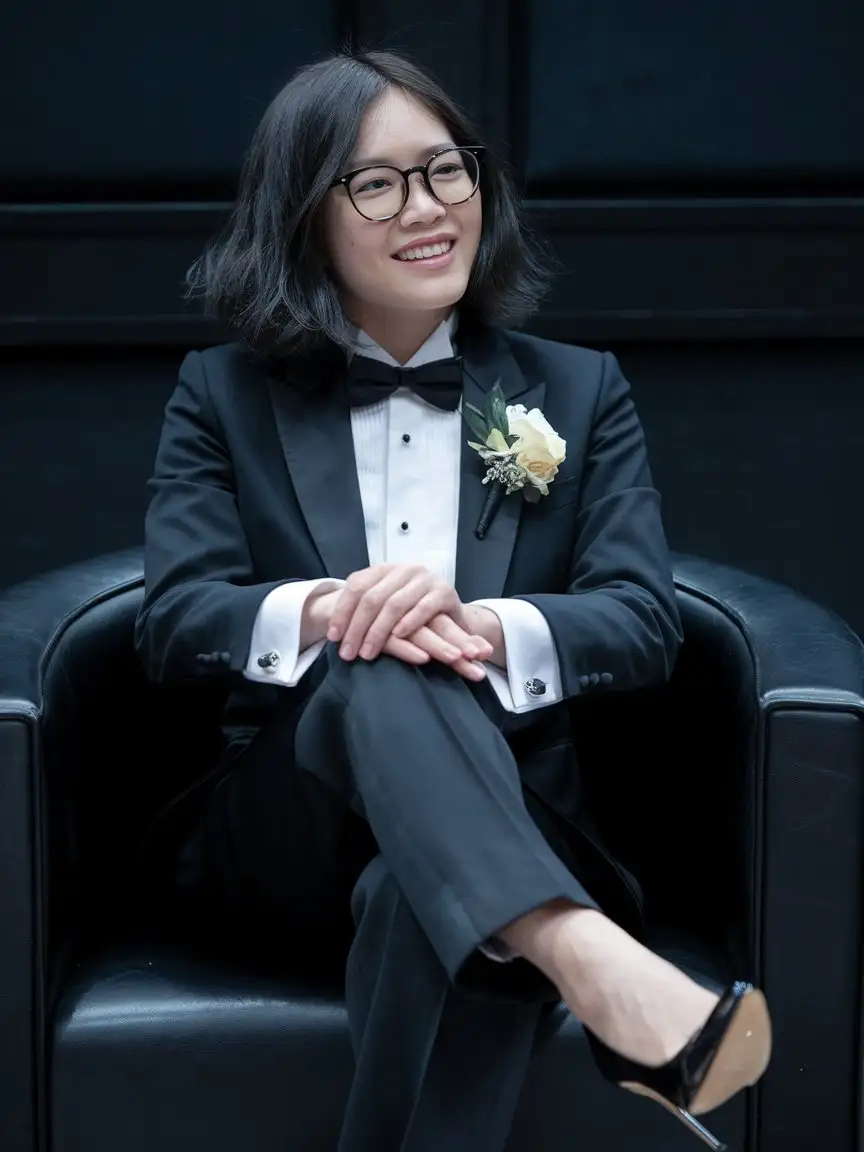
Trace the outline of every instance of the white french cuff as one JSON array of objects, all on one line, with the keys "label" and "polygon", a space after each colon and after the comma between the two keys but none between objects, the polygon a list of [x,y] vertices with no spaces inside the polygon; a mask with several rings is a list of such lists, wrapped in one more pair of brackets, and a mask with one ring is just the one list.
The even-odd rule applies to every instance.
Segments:
[{"label": "white french cuff", "polygon": [[318,657],[327,642],[323,639],[300,652],[300,635],[302,612],[307,599],[315,591],[325,592],[341,588],[345,582],[331,577],[309,580],[288,582],[277,587],[266,596],[260,606],[253,626],[249,656],[243,676],[252,681],[294,687]]},{"label": "white french cuff", "polygon": [[509,598],[476,600],[472,603],[488,608],[498,616],[504,636],[507,664],[506,671],[488,663],[484,664],[488,680],[502,706],[509,712],[522,713],[559,703],[563,698],[559,661],[549,625],[542,613],[536,606],[526,601]]}]

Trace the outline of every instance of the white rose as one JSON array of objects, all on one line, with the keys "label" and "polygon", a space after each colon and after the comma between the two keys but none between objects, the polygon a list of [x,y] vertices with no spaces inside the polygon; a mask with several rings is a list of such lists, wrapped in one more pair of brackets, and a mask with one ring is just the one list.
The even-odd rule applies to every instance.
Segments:
[{"label": "white rose", "polygon": [[537,407],[528,412],[521,404],[507,407],[509,431],[518,438],[512,449],[517,463],[525,469],[529,481],[544,495],[548,495],[548,485],[554,479],[559,467],[566,457],[566,443],[554,430]]}]

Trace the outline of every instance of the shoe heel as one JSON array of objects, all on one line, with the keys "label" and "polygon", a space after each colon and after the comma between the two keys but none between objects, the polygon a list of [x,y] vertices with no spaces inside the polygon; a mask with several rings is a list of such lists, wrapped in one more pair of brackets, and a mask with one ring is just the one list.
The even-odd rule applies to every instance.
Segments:
[{"label": "shoe heel", "polygon": [[666,1098],[641,1084],[631,1083],[621,1083],[621,1087],[636,1094],[644,1096],[658,1103],[674,1116],[695,1135],[701,1139],[714,1152],[727,1152],[727,1146],[718,1139],[688,1111],[673,1104]]},{"label": "shoe heel", "polygon": [[717,1152],[726,1152],[728,1146],[721,1142],[690,1113],[682,1109],[675,1108],[673,1114],[692,1132],[698,1137],[710,1148]]}]

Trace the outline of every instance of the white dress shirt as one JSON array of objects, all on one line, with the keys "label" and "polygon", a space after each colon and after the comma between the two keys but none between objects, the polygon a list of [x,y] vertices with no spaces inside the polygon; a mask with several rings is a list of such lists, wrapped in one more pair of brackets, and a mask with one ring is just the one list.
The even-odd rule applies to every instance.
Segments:
[{"label": "white dress shirt", "polygon": [[[383,402],[351,410],[351,424],[370,566],[377,563],[420,564],[453,585],[455,574],[463,425],[461,411],[441,411],[406,389],[399,389]],[[505,710],[520,713],[554,704],[562,699],[560,670],[549,626],[539,609],[526,601],[500,598],[475,601],[495,612],[501,623],[506,651],[507,670],[485,663],[488,681]],[[338,589],[344,582],[337,579],[321,578],[286,583],[271,591],[261,604],[254,624],[245,675],[250,680],[289,687],[296,685],[324,648],[324,639],[300,651],[300,624],[304,603],[314,589]],[[412,367],[453,356],[452,338],[456,323],[455,313],[441,324],[405,366]],[[356,342],[356,352],[398,367],[398,362],[360,330]],[[529,695],[525,683],[534,677],[546,683],[543,696]],[[278,653],[278,661],[263,669],[257,659],[266,653]]]}]

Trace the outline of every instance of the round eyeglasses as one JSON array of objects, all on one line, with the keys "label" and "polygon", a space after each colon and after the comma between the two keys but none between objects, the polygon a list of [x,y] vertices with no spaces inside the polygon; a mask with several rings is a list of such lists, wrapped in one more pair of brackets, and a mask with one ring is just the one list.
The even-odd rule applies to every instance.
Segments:
[{"label": "round eyeglasses", "polygon": [[402,170],[392,166],[380,165],[365,167],[348,173],[334,181],[330,187],[344,186],[353,206],[360,215],[370,221],[384,222],[392,219],[401,213],[409,197],[409,177],[414,173],[420,173],[428,193],[441,204],[451,206],[466,202],[473,196],[479,186],[480,168],[477,153],[481,150],[479,146],[470,148],[448,148],[436,152],[427,163]]}]

